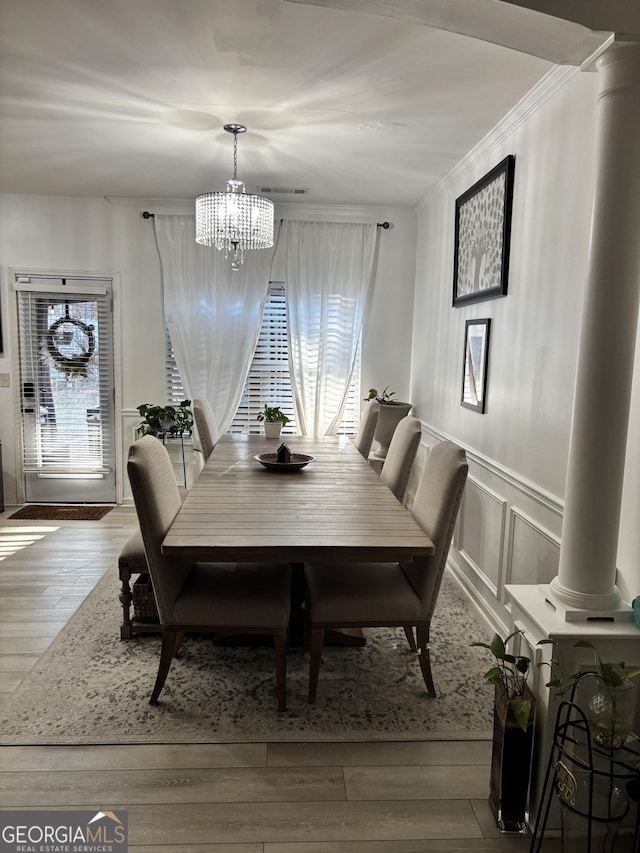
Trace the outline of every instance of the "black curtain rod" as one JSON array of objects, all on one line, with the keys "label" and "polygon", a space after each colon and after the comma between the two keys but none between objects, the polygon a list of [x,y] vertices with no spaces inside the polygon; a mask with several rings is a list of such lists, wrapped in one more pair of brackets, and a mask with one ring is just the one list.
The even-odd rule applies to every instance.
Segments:
[{"label": "black curtain rod", "polygon": [[[154,218],[154,213],[147,211],[142,211],[142,219],[147,219]],[[381,223],[377,223],[377,227],[386,230],[390,229],[390,223],[387,221]],[[283,221],[281,218],[280,222],[282,223]]]},{"label": "black curtain rod", "polygon": [[[382,229],[386,230],[390,228],[390,222],[386,221],[381,223],[376,223],[378,228],[382,228]],[[285,219],[280,219],[280,224],[282,224],[284,220]]]}]

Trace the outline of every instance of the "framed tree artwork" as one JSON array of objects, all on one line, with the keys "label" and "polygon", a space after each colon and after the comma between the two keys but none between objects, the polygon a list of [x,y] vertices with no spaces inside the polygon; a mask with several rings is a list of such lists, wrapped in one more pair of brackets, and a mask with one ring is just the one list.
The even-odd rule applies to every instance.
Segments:
[{"label": "framed tree artwork", "polygon": [[506,295],[507,291],[515,160],[513,154],[507,157],[456,200],[454,260],[453,307]]},{"label": "framed tree artwork", "polygon": [[461,405],[465,407],[481,413],[485,412],[489,347],[490,319],[466,320],[463,360],[462,385]]}]

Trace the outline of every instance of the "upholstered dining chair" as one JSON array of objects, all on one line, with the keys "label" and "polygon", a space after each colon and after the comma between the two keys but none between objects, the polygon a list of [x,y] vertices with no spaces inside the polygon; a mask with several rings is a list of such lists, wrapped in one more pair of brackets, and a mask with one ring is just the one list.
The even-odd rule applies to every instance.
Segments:
[{"label": "upholstered dining chair", "polygon": [[219,439],[219,433],[214,414],[209,401],[205,398],[196,397],[193,401],[193,413],[204,461],[208,459]]},{"label": "upholstered dining chair", "polygon": [[435,553],[409,564],[389,563],[305,564],[307,620],[310,631],[309,703],[315,703],[325,630],[330,628],[403,627],[411,648],[416,651],[428,694],[434,698],[436,694],[431,671],[429,647],[430,624],[436,604],[452,536],[466,480],[468,467],[464,450],[450,441],[443,441],[434,446],[429,454],[412,507],[412,514],[435,545]]},{"label": "upholstered dining chair", "polygon": [[371,448],[380,412],[380,404],[374,399],[368,401],[364,408],[356,435],[354,439],[354,445],[364,458],[367,459]]},{"label": "upholstered dining chair", "polygon": [[409,479],[421,437],[421,423],[416,417],[407,416],[398,422],[395,430],[380,474],[380,478],[396,496],[400,502],[404,502]]},{"label": "upholstered dining chair", "polygon": [[158,673],[149,703],[155,705],[166,680],[172,661],[186,632],[208,632],[219,635],[239,633],[271,634],[274,638],[278,710],[286,710],[286,668],[287,638],[290,604],[290,568],[287,564],[209,563],[196,563],[167,556],[161,552],[161,544],[181,505],[181,501],[169,456],[163,444],[152,436],[144,436],[131,446],[127,466],[162,632],[162,643]]}]

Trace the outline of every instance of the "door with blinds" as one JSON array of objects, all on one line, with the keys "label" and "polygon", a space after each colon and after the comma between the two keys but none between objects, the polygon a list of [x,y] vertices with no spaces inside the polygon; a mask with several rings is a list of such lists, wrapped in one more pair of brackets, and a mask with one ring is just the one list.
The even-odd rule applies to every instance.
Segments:
[{"label": "door with blinds", "polygon": [[111,281],[19,276],[15,283],[17,304],[22,434],[22,455],[26,501],[38,503],[116,503],[112,297]]}]

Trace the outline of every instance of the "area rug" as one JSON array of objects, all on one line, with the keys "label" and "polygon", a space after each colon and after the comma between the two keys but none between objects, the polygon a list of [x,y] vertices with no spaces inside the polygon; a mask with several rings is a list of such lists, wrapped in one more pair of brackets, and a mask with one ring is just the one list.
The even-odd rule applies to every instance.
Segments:
[{"label": "area rug", "polygon": [[112,566],[0,712],[0,744],[51,744],[208,743],[243,741],[307,741],[330,740],[478,739],[491,737],[492,693],[481,677],[490,664],[485,650],[469,647],[472,640],[485,640],[490,631],[455,583],[445,577],[432,627],[432,665],[438,697],[428,698],[415,655],[409,650],[403,632],[390,629],[368,630],[365,648],[330,647],[324,650],[316,707],[307,705],[308,655],[302,650],[291,650],[288,661],[288,711],[277,713],[272,648],[215,647],[210,638],[188,636],[172,666],[157,707],[148,704],[158,666],[160,641],[157,635],[143,635],[128,641],[119,640],[120,608],[116,567]]},{"label": "area rug", "polygon": [[84,521],[99,520],[112,510],[113,506],[85,505],[43,505],[31,504],[23,507],[8,517],[12,519],[29,520],[64,521],[71,520]]}]

